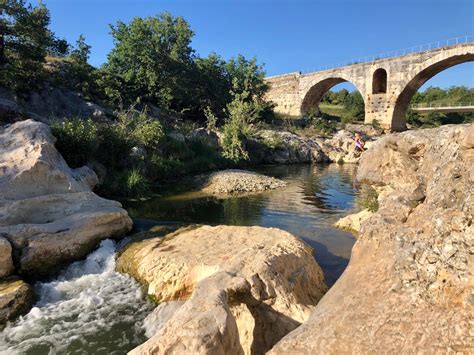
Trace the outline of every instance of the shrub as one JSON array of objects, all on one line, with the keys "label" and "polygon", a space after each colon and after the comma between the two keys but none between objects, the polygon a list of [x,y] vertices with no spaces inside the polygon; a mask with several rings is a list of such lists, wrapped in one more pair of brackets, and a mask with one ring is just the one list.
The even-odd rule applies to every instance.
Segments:
[{"label": "shrub", "polygon": [[377,130],[381,130],[381,126],[379,121],[377,119],[373,119],[372,122],[372,127]]},{"label": "shrub", "polygon": [[214,114],[209,106],[207,106],[204,110],[204,114],[206,118],[206,126],[209,131],[216,130],[217,118]]},{"label": "shrub", "polygon": [[249,99],[249,93],[245,91],[241,94],[233,93],[233,99],[227,106],[227,110],[228,116],[226,122],[223,127],[224,138],[223,139],[223,156],[228,159],[236,163],[242,160],[248,160],[249,158],[248,154],[243,145],[243,139],[250,136],[252,133],[251,123],[253,123],[260,113],[261,106],[250,100]]},{"label": "shrub", "polygon": [[147,179],[140,169],[134,168],[126,173],[126,190],[127,196],[134,197],[141,197],[145,195],[149,190],[149,185]]},{"label": "shrub", "polygon": [[337,122],[332,120],[321,118],[317,119],[313,119],[313,126],[318,133],[325,136],[331,135],[337,131]]},{"label": "shrub", "polygon": [[356,200],[359,205],[366,209],[367,209],[372,212],[376,212],[377,211],[379,207],[378,202],[378,194],[376,190],[372,187],[368,185],[363,185]]},{"label": "shrub", "polygon": [[277,135],[278,134],[274,134],[270,137],[263,137],[261,140],[262,143],[267,147],[272,150],[273,150],[286,147],[285,146],[285,143],[281,136]]},{"label": "shrub", "polygon": [[98,147],[98,129],[96,124],[90,119],[85,120],[77,118],[75,119],[67,119],[63,121],[56,121],[51,124],[52,133],[57,138],[56,146],[68,164],[74,168],[85,165],[91,158],[95,157]]}]

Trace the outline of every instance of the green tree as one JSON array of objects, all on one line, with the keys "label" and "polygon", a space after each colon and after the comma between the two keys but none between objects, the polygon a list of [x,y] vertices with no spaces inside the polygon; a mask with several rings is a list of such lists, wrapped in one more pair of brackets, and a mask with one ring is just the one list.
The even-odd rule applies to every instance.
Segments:
[{"label": "green tree", "polygon": [[265,93],[268,89],[268,85],[264,82],[265,74],[263,66],[258,64],[255,57],[249,60],[240,54],[235,58],[231,58],[226,65],[226,69],[228,74],[231,79],[232,87],[232,91],[238,93],[246,93],[245,98],[246,101],[262,101]]},{"label": "green tree", "polygon": [[115,46],[108,56],[107,69],[122,76],[130,90],[131,101],[135,101],[139,97],[162,108],[169,108],[181,111],[188,109],[193,98],[192,85],[188,85],[192,75],[194,52],[190,45],[193,34],[188,23],[181,17],[175,17],[166,12],[158,16],[145,18],[135,17],[129,24],[119,21],[115,26],[111,26],[111,32],[114,39]]},{"label": "green tree", "polygon": [[0,11],[0,84],[19,93],[23,93],[35,87],[43,72],[43,62],[53,40],[53,35],[48,28],[50,21],[49,11],[41,2],[37,7],[27,4],[25,0],[2,0],[2,5]]},{"label": "green tree", "polygon": [[216,115],[222,117],[226,106],[232,99],[230,91],[232,87],[231,79],[227,69],[225,60],[215,53],[211,53],[207,58],[197,58],[196,62],[199,78],[199,83],[197,83],[199,93],[200,107],[205,109],[208,108]]},{"label": "green tree", "polygon": [[91,48],[91,46],[86,43],[85,38],[83,34],[81,34],[76,42],[76,46],[74,50],[71,51],[71,59],[72,59],[77,62],[84,63],[82,64],[87,64],[88,60],[90,56]]}]

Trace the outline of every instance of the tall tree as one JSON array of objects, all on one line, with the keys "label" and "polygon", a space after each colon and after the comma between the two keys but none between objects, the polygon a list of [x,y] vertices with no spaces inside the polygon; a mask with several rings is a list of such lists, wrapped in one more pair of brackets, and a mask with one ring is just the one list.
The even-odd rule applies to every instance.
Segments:
[{"label": "tall tree", "polygon": [[175,17],[166,12],[157,16],[144,18],[136,17],[128,24],[119,21],[115,26],[111,26],[111,32],[114,39],[115,46],[109,54],[106,67],[112,71],[122,76],[132,91],[132,96],[141,97],[164,108],[171,108],[177,110],[186,110],[193,96],[190,90],[192,86],[188,84],[194,68],[194,52],[190,45],[193,34],[188,23],[181,17]]},{"label": "tall tree", "polygon": [[17,91],[31,88],[42,72],[42,64],[53,39],[53,35],[48,28],[50,21],[49,10],[41,3],[35,7],[29,4],[24,0],[1,0],[0,15],[0,67],[1,73],[0,80],[0,84]]}]

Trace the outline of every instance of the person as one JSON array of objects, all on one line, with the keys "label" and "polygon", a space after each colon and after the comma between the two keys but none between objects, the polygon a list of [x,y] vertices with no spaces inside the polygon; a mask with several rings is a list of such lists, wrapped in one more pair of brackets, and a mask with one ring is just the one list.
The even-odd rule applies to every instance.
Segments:
[{"label": "person", "polygon": [[362,152],[366,150],[365,145],[365,143],[362,138],[360,134],[361,133],[355,133],[355,150],[359,152]]}]

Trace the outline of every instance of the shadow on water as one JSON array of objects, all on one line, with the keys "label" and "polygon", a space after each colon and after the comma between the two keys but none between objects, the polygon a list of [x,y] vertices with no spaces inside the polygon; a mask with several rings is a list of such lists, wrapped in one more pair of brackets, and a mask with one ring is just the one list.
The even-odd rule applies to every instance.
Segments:
[{"label": "shadow on water", "polygon": [[279,228],[288,231],[304,240],[315,249],[315,258],[323,270],[327,285],[331,286],[342,273],[348,264],[354,239],[350,233],[334,228],[333,224],[340,218],[348,214],[353,207],[356,190],[353,186],[353,177],[356,166],[331,164],[332,165],[303,165],[269,166],[258,169],[259,172],[285,180],[289,185],[284,188],[255,195],[222,199],[206,196],[189,190],[189,185],[177,183],[159,189],[161,196],[147,201],[131,201],[123,203],[129,212],[137,220],[138,228],[143,223],[152,225],[155,221],[180,222],[216,225],[221,224],[249,226],[254,225]]}]

